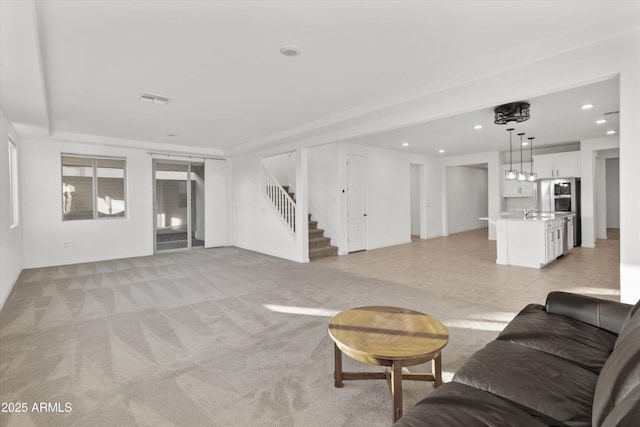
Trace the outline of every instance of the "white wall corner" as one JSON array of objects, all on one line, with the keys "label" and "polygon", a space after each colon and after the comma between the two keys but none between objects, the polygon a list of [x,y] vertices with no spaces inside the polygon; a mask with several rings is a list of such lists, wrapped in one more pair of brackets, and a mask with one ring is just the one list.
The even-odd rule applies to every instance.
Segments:
[{"label": "white wall corner", "polygon": [[[0,110],[0,178],[0,226],[0,309],[4,305],[24,267],[23,244],[23,213],[22,168],[23,157],[21,141],[2,110]],[[16,147],[18,166],[18,219],[17,224],[12,224],[10,179],[5,179],[10,176],[9,169],[9,151],[8,146],[9,134]]]}]

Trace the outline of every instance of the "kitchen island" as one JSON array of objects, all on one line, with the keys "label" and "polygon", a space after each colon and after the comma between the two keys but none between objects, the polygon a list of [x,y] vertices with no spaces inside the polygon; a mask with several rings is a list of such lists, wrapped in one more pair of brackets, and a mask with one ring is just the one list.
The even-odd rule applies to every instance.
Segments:
[{"label": "kitchen island", "polygon": [[513,265],[535,268],[540,268],[554,261],[573,247],[573,225],[566,226],[568,220],[571,225],[575,214],[569,213],[529,212],[529,214],[508,212],[502,214],[497,218],[481,218],[488,220],[496,226],[497,255],[496,264]]}]

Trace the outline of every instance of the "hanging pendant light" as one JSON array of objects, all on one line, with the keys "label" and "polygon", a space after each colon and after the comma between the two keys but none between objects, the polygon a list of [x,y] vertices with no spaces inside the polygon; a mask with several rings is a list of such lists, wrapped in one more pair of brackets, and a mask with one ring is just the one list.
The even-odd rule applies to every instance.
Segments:
[{"label": "hanging pendant light", "polygon": [[512,181],[516,179],[516,172],[518,171],[513,170],[512,161],[512,132],[516,129],[512,128],[507,129],[508,133],[509,131],[510,147],[510,168],[505,173],[505,180],[510,181]]},{"label": "hanging pendant light", "polygon": [[523,137],[526,133],[519,133],[518,136],[520,136],[520,164],[521,169],[517,174],[517,181],[527,181],[528,177],[527,178],[527,173],[524,171],[523,164],[522,145],[523,147]]},{"label": "hanging pendant light", "polygon": [[530,172],[527,179],[529,182],[533,182],[537,180],[537,173],[533,173],[533,161],[532,146],[534,137],[529,137],[530,152],[531,162]]}]

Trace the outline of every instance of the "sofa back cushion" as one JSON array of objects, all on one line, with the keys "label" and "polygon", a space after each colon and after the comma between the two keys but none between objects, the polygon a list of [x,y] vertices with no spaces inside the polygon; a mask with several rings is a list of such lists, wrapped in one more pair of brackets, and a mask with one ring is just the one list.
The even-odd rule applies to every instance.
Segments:
[{"label": "sofa back cushion", "polygon": [[603,367],[597,380],[594,397],[592,415],[592,426],[600,427],[611,411],[621,402],[636,388],[640,385],[640,300],[632,309],[627,320],[621,330],[612,352]]},{"label": "sofa back cushion", "polygon": [[628,318],[629,309],[632,308],[630,305],[589,296],[558,291],[548,293],[546,304],[546,311],[550,313],[562,315],[606,330],[619,335],[622,326]]},{"label": "sofa back cushion", "polygon": [[630,334],[640,326],[640,299],[631,309],[628,314],[626,319],[620,331],[617,339],[615,345],[625,341],[628,334]]},{"label": "sofa back cushion", "polygon": [[620,402],[616,405],[606,418],[601,427],[637,427],[640,419],[640,386],[637,386]]}]

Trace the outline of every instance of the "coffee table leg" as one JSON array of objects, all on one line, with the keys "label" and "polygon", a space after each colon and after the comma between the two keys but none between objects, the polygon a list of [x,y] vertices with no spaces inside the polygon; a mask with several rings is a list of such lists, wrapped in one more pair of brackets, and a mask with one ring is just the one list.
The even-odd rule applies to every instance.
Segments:
[{"label": "coffee table leg", "polygon": [[335,387],[343,387],[342,378],[342,352],[334,342],[334,350],[335,364],[334,375]]},{"label": "coffee table leg", "polygon": [[391,374],[391,389],[393,401],[393,421],[395,422],[401,417],[403,412],[402,397],[402,365],[401,361],[393,361],[392,369]]},{"label": "coffee table leg", "polygon": [[434,383],[434,388],[436,388],[442,384],[442,367],[441,354],[437,354],[439,355],[433,359],[432,362],[432,371],[434,378],[433,385]]}]

